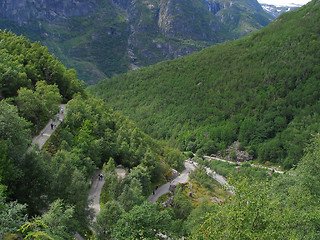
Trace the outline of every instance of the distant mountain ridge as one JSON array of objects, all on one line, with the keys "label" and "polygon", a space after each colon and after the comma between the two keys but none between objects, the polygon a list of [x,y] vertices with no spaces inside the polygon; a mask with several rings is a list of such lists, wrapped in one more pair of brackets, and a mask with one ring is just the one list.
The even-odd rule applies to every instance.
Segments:
[{"label": "distant mountain ridge", "polygon": [[282,14],[286,12],[288,12],[296,9],[300,7],[301,7],[301,5],[287,6],[277,6],[269,4],[261,4],[261,5],[266,12],[270,14],[276,18]]},{"label": "distant mountain ridge", "polygon": [[320,58],[320,0],[315,0],[294,11],[283,14],[266,27],[257,32],[237,40],[214,45],[199,52],[173,60],[162,62],[152,66],[123,74],[103,81],[91,88],[91,92],[105,99],[114,108],[121,111],[139,124],[142,129],[156,138],[163,139],[179,146],[184,150],[199,151],[199,154],[225,153],[226,147],[231,145],[238,139],[241,143],[241,148],[246,150],[260,161],[278,163],[288,168],[294,166],[302,156],[305,145],[311,137],[319,131],[320,101]]},{"label": "distant mountain ridge", "polygon": [[38,1],[32,0],[0,0],[0,28],[11,30],[18,34],[23,34],[34,41],[39,40],[51,50],[64,64],[77,70],[80,78],[91,84],[101,79],[133,69],[153,64],[163,60],[176,58],[202,49],[216,43],[238,38],[267,25],[271,21],[271,17],[265,13],[256,0],[243,0],[239,1],[223,0],[128,0],[42,0]]}]

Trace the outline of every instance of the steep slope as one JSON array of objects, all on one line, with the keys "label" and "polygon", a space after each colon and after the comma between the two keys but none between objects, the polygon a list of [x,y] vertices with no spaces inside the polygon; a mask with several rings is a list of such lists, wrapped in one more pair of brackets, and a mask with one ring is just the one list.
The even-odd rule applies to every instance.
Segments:
[{"label": "steep slope", "polygon": [[298,5],[292,6],[277,6],[266,4],[261,4],[261,5],[266,12],[270,14],[276,18],[282,14],[286,12],[288,12],[296,9],[302,6]]},{"label": "steep slope", "polygon": [[76,74],[74,70],[67,70],[54,56],[50,54],[47,48],[40,45],[39,42],[32,43],[23,36],[18,37],[10,32],[4,31],[0,31],[0,99],[17,96],[17,91],[22,87],[30,89],[35,89],[38,82],[43,80],[48,84],[57,84],[60,93],[65,101],[70,100],[75,93],[79,92],[83,92],[83,87],[76,77]]},{"label": "steep slope", "polygon": [[[136,194],[138,200],[132,204],[132,198],[124,197],[121,203],[127,207],[126,212],[135,205],[141,203],[152,191],[151,184],[160,181],[164,176],[171,177],[169,164],[177,169],[183,167],[183,155],[176,149],[172,149],[153,139],[144,133],[130,120],[118,112],[112,111],[105,102],[88,95],[72,71],[67,71],[61,63],[48,53],[47,49],[38,43],[32,43],[24,37],[5,32],[0,32],[0,88],[1,92],[0,111],[0,210],[1,219],[0,239],[15,239],[29,234],[28,226],[38,226],[36,235],[42,239],[73,239],[74,233],[87,231],[92,214],[88,210],[88,190],[96,169],[104,168],[109,174],[104,174],[108,183],[116,183],[117,199],[122,194]],[[38,131],[40,138],[46,137],[44,146],[40,149],[36,146],[30,147],[33,118],[42,120],[48,126]],[[110,171],[120,164],[130,170],[125,182],[118,181],[118,177]],[[64,109],[56,116],[61,98],[60,94],[69,102],[65,105],[60,105]],[[35,215],[37,215],[37,224],[30,223]],[[20,232],[18,230],[25,222],[27,227]],[[43,209],[50,209],[44,213]]]},{"label": "steep slope", "polygon": [[216,45],[194,54],[171,61],[162,62],[156,65],[106,80],[92,88],[92,92],[104,98],[115,108],[131,116],[146,131],[156,137],[170,139],[177,142],[185,149],[195,151],[199,148],[208,154],[219,151],[223,154],[226,146],[238,139],[247,150],[261,161],[279,162],[289,168],[295,164],[302,154],[304,145],[309,137],[319,129],[318,117],[320,113],[319,100],[320,32],[320,2],[315,0],[307,5],[295,11],[281,15],[276,21],[258,32],[238,40]]},{"label": "steep slope", "polygon": [[44,44],[66,65],[77,70],[80,78],[91,85],[101,79],[133,69],[153,64],[163,60],[176,58],[202,49],[215,43],[244,36],[249,32],[262,28],[270,22],[270,18],[262,9],[256,0],[246,0],[234,2],[230,0],[152,0],[142,1],[104,0],[90,1],[56,0],[52,1],[44,0],[36,2],[32,0],[20,0],[10,1],[0,0],[0,28],[9,29],[18,34],[23,34],[32,40],[39,40]]}]

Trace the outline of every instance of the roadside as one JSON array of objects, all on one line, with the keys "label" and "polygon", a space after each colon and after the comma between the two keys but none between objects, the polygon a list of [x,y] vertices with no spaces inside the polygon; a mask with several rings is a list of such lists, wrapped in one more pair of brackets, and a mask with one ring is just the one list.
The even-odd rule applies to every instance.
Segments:
[{"label": "roadside", "polygon": [[[190,172],[195,170],[195,169],[200,167],[200,165],[196,162],[189,160],[185,160],[184,164],[186,169],[176,178],[172,181],[161,186],[156,190],[155,189],[154,194],[150,195],[147,200],[152,202],[156,202],[161,196],[169,192],[171,190],[169,190],[171,185],[177,185],[181,183],[185,183],[189,181],[189,176]],[[232,194],[233,192],[233,187],[228,185],[227,181],[223,176],[218,174],[213,170],[207,167],[204,167],[205,171],[206,169],[206,174],[213,178],[223,186],[227,188]]]},{"label": "roadside", "polygon": [[101,168],[100,170],[96,170],[93,176],[93,179],[90,191],[88,198],[89,203],[90,203],[89,207],[94,210],[94,217],[93,222],[97,221],[96,220],[96,216],[100,213],[100,196],[102,188],[105,182],[104,177],[101,178],[100,175],[102,171]]},{"label": "roadside", "polygon": [[29,147],[27,151],[29,152],[33,147],[34,145],[38,145],[40,150],[42,148],[46,142],[50,137],[52,134],[64,119],[66,113],[65,110],[66,110],[65,107],[66,104],[60,104],[59,107],[59,113],[55,115],[53,119],[50,119],[50,120],[45,127],[41,130],[40,134],[32,139],[32,143],[30,147]]},{"label": "roadside", "polygon": [[[100,213],[100,198],[101,192],[105,182],[103,175],[102,176],[101,174],[102,178],[99,177],[101,173],[102,175],[102,169],[98,169],[100,170],[96,170],[93,176],[93,178],[90,191],[88,198],[88,202],[90,203],[89,207],[94,210],[94,217],[93,222],[97,221],[96,220],[96,216]],[[119,178],[124,179],[126,175],[126,170],[121,168],[116,168],[115,170]]]},{"label": "roadside", "polygon": [[[206,160],[212,161],[215,160],[225,162],[232,164],[237,164],[241,165],[242,163],[242,162],[235,162],[230,161],[223,159],[215,157],[205,156],[202,157]],[[250,164],[251,167],[255,167],[262,168],[268,170],[273,171],[277,173],[284,174],[284,171],[280,171],[278,168],[274,167],[265,167],[261,165]],[[245,163],[247,162],[243,162],[244,163]]]},{"label": "roadside", "polygon": [[159,198],[160,197],[165,194],[168,193],[171,185],[177,185],[181,183],[185,183],[188,182],[190,172],[195,170],[195,166],[193,165],[191,161],[187,160],[184,162],[185,168],[185,170],[176,178],[170,182],[167,183],[161,186],[153,192],[155,193],[151,195],[150,195],[147,200],[152,202],[156,202]]}]

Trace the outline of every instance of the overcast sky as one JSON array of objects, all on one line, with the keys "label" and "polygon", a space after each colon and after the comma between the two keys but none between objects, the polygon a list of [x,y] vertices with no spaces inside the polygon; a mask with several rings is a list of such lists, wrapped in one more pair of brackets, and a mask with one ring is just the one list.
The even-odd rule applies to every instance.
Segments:
[{"label": "overcast sky", "polygon": [[303,5],[311,1],[312,0],[258,0],[259,3],[263,3],[272,5],[281,6],[290,6],[294,4],[298,4]]}]

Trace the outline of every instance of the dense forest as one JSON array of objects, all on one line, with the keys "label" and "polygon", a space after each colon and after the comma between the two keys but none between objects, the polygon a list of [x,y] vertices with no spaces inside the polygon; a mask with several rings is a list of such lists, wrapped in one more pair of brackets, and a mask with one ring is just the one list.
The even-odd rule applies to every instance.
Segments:
[{"label": "dense forest", "polygon": [[[267,88],[274,89],[270,91],[250,78],[255,99],[245,99],[247,92],[232,92],[235,82],[231,81],[227,102],[222,88],[218,88],[225,107],[216,105],[215,111],[224,115],[216,115],[217,121],[197,126],[199,119],[189,120],[180,133],[172,120],[177,117],[173,106],[179,102],[170,91],[155,85],[152,97],[158,97],[157,92],[167,91],[167,101],[172,101],[171,112],[172,118],[165,119],[172,129],[167,126],[168,134],[159,128],[159,139],[167,137],[166,141],[153,139],[122,113],[115,111],[120,105],[109,106],[109,99],[103,100],[91,96],[77,79],[74,70],[68,70],[38,42],[32,43],[25,38],[5,31],[1,32],[0,51],[5,60],[1,60],[0,71],[1,89],[0,118],[0,239],[52,239],[57,240],[74,239],[75,233],[80,233],[85,239],[161,239],[165,236],[175,239],[280,239],[320,239],[320,176],[320,135],[308,136],[312,132],[316,133],[316,80],[318,76],[313,70],[317,67],[316,56],[320,48],[316,32],[320,32],[317,25],[308,29],[314,40],[307,46],[314,55],[304,53],[304,39],[309,37],[303,30],[306,26],[302,19],[315,21],[314,17],[319,19],[319,2],[313,1],[306,7],[294,13],[301,16],[301,38],[298,45],[292,35],[292,46],[300,57],[298,63],[305,57],[310,65],[304,66],[304,73],[294,82],[302,87],[293,87],[294,76],[284,83],[288,88],[280,88],[276,79],[279,70],[284,69],[284,76],[288,74],[284,65],[277,66],[277,59],[268,59],[274,63],[274,72],[270,72]],[[300,141],[294,143],[301,153],[297,152],[296,167],[282,174],[275,174],[251,167],[248,163],[235,166],[222,162],[212,162],[202,159],[201,155],[209,146],[221,150],[238,136],[245,148],[253,147],[256,152],[277,140],[282,143],[284,131],[290,131],[290,126]],[[179,171],[183,170],[183,163],[186,157],[199,164],[199,168],[189,174],[189,183],[177,185],[173,192],[173,199],[170,205],[161,204],[167,196],[154,203],[146,200],[156,187],[172,177],[173,168]],[[241,51],[251,52],[249,44],[259,43],[259,39],[277,31],[268,29],[239,41],[223,44],[192,56],[197,64],[203,58],[204,63],[211,58],[210,52],[226,53],[221,58],[238,47],[240,56]],[[30,147],[32,137],[38,135],[43,126],[55,116],[62,102],[66,103],[66,110],[64,119],[41,150],[37,145]],[[88,195],[96,169],[102,169],[105,180],[100,202],[101,210],[95,221],[93,211],[89,208]],[[180,63],[190,64],[187,57],[124,75],[128,77],[147,72],[150,80],[157,74],[162,77],[172,73]],[[204,172],[206,166],[227,177],[231,189],[225,189]],[[189,152],[187,156],[171,146],[189,143],[186,149],[200,153],[195,157]],[[194,79],[194,88],[199,89],[210,83],[205,77],[207,73],[203,72],[203,80]],[[258,138],[257,131],[262,131],[262,125],[267,134],[274,130],[274,137],[265,142],[266,138]],[[210,144],[201,142],[212,136],[210,129],[220,134],[220,142],[212,138]],[[119,178],[114,170],[120,167],[127,171],[126,178]],[[190,117],[197,108],[190,100],[186,109]],[[292,116],[285,125],[269,124],[283,122],[277,119]],[[127,89],[140,96],[138,91],[123,84],[123,93]],[[247,81],[241,81],[240,75],[235,81],[243,88]],[[161,125],[154,118],[152,126],[156,131]],[[181,93],[188,90],[187,85],[185,89],[176,85],[175,90]],[[146,87],[144,81],[136,82],[131,78],[132,83]],[[284,36],[290,33],[279,24]],[[289,15],[285,15],[277,22],[284,22]],[[200,93],[192,97],[204,100]],[[290,99],[297,106],[286,105]],[[151,72],[152,68],[167,72]],[[180,71],[176,71],[176,80],[179,80]],[[124,95],[117,93],[123,103]],[[293,60],[288,55],[287,64],[291,67],[289,60]],[[298,28],[289,23],[287,28]],[[180,110],[181,120],[186,115]],[[216,61],[219,68],[224,64]],[[230,61],[230,69],[235,72]],[[203,113],[198,117],[208,117]],[[150,120],[144,115],[148,125]],[[152,113],[152,109],[145,105],[148,110]],[[180,141],[183,135],[186,142]],[[159,111],[162,105],[156,105]],[[224,84],[222,77],[219,84]],[[291,115],[286,110],[290,107]],[[267,121],[270,116],[274,121]],[[248,40],[257,39],[254,43]],[[285,53],[277,52],[284,57]],[[207,121],[214,119],[212,115]],[[295,71],[301,72],[296,66]],[[247,47],[244,51],[242,45]]]},{"label": "dense forest", "polygon": [[238,139],[241,143],[240,149],[245,150],[254,158],[263,163],[279,164],[288,169],[296,165],[302,156],[304,147],[319,128],[319,90],[320,18],[320,5],[318,1],[313,1],[297,10],[282,15],[264,29],[238,40],[215,45],[200,52],[174,60],[160,63],[153,66],[130,72],[104,81],[91,88],[91,92],[107,100],[111,107],[129,116],[147,133],[158,139],[165,139],[184,150],[207,154],[219,153],[224,157],[226,148]]},{"label": "dense forest", "polygon": [[[123,189],[125,193],[132,180],[136,187],[143,188],[143,194],[140,198],[149,194],[151,190],[151,183],[161,181],[165,174],[170,175],[169,164],[180,170],[183,166],[183,158],[180,152],[154,140],[138,129],[136,125],[119,113],[113,111],[101,100],[96,99],[88,95],[81,84],[76,78],[74,70],[67,70],[47,50],[38,43],[31,43],[23,37],[19,37],[9,32],[1,32],[1,54],[7,59],[1,63],[1,81],[2,99],[0,103],[0,143],[1,147],[0,158],[0,182],[1,186],[0,217],[1,226],[0,238],[13,239],[19,227],[25,236],[36,236],[38,231],[49,239],[72,239],[75,231],[87,232],[91,214],[87,201],[91,178],[95,170],[102,167],[104,163],[120,164],[124,167],[130,169],[131,180],[127,180],[127,188]],[[67,114],[63,122],[41,151],[35,146],[30,150],[31,139],[59,110],[59,103],[67,100]]]}]

